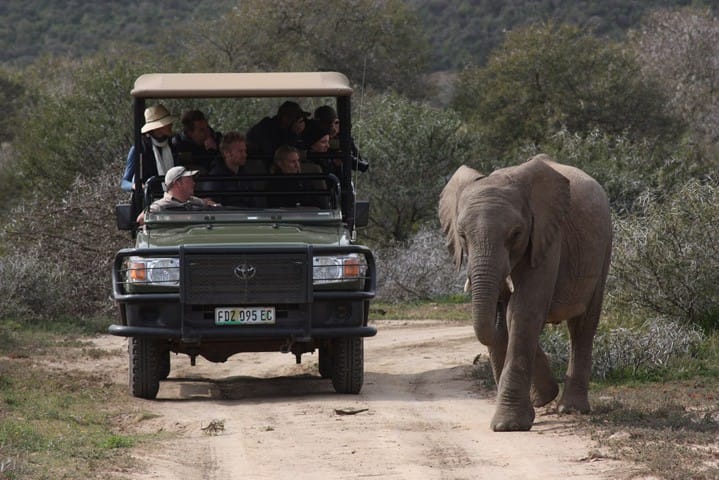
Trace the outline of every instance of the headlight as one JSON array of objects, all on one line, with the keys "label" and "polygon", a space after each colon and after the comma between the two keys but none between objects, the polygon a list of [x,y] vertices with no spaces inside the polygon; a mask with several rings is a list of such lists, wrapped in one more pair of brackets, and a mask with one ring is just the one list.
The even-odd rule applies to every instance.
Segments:
[{"label": "headlight", "polygon": [[126,279],[129,284],[144,285],[167,286],[179,286],[180,272],[178,258],[157,258],[129,257],[126,264]]},{"label": "headlight", "polygon": [[364,257],[357,254],[347,254],[349,255],[326,256],[317,256],[313,258],[313,281],[314,285],[340,282],[355,281],[364,277],[366,273],[367,267],[366,261]]}]

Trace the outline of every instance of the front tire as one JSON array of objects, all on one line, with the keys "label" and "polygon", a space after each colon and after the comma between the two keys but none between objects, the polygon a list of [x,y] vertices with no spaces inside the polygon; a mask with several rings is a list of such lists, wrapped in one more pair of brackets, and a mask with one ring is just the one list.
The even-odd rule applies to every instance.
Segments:
[{"label": "front tire", "polygon": [[362,388],[364,372],[363,353],[363,337],[344,337],[332,340],[332,381],[334,389],[337,393],[350,394],[358,394]]},{"label": "front tire", "polygon": [[326,379],[331,378],[333,374],[332,361],[332,357],[330,352],[330,348],[326,347],[320,347],[318,350],[318,368],[321,378]]},{"label": "front tire", "polygon": [[[139,398],[150,399],[156,398],[159,388],[159,384],[163,371],[163,353],[169,357],[169,352],[165,351],[157,340],[146,338],[138,337],[129,339],[129,384],[132,395]],[[166,364],[169,366],[169,360]]]},{"label": "front tire", "polygon": [[159,375],[159,379],[163,380],[167,379],[170,373],[171,368],[170,353],[169,349],[160,352]]}]

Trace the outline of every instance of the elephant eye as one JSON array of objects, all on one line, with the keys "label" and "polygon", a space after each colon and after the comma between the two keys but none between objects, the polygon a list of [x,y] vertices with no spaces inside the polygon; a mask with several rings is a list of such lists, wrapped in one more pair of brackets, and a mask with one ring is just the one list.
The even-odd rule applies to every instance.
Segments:
[{"label": "elephant eye", "polygon": [[520,229],[516,228],[518,229],[513,230],[509,238],[510,243],[513,244],[517,242],[520,238],[522,233]]}]

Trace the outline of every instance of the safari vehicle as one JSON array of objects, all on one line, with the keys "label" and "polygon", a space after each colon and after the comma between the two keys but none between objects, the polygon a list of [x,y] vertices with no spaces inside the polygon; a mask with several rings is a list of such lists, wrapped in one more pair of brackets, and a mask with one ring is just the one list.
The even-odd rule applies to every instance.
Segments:
[{"label": "safari vehicle", "polygon": [[[330,378],[337,393],[359,394],[363,383],[363,339],[376,334],[376,329],[368,325],[369,302],[375,295],[375,264],[371,249],[355,244],[356,228],[367,224],[368,203],[355,200],[352,177],[357,164],[351,137],[351,87],[344,74],[328,72],[293,73],[145,74],[136,79],[133,90],[135,146],[140,148],[144,109],[153,103],[192,99],[192,104],[200,106],[203,99],[236,100],[269,97],[279,103],[288,98],[310,101],[321,97],[333,101],[340,121],[339,150],[334,156],[343,162],[340,176],[318,172],[292,176],[316,187],[310,192],[303,190],[294,193],[322,197],[325,201],[318,207],[270,207],[273,196],[283,195],[271,187],[276,175],[243,176],[239,181],[253,187],[243,190],[232,187],[237,178],[196,176],[195,195],[218,201],[222,206],[149,212],[148,205],[162,194],[161,178],[152,178],[143,183],[136,174],[131,203],[116,206],[119,229],[131,231],[136,246],[117,252],[113,268],[113,292],[120,311],[120,322],[109,327],[110,334],[129,337],[129,385],[133,396],[150,399],[156,398],[161,381],[169,376],[171,353],[188,355],[193,366],[198,355],[212,362],[223,362],[238,352],[274,352],[293,353],[298,364],[303,354],[316,352],[321,377]],[[234,205],[231,197],[252,196],[254,206]],[[144,225],[138,226],[133,219],[144,210]],[[248,162],[263,160],[249,156]]]}]

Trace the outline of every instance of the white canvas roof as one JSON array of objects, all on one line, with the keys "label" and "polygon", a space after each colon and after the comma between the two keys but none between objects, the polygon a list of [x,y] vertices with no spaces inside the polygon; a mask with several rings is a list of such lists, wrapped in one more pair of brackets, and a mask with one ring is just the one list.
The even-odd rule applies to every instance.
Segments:
[{"label": "white canvas roof", "polygon": [[278,97],[349,96],[353,91],[346,76],[337,72],[279,72],[277,73],[162,73],[144,74],[137,78],[131,93],[134,97],[147,98],[176,98],[247,97]]}]

